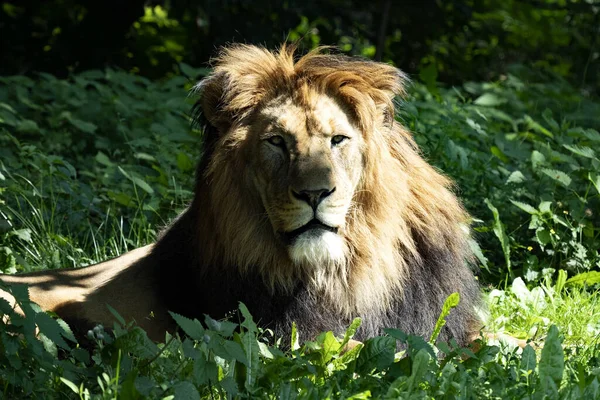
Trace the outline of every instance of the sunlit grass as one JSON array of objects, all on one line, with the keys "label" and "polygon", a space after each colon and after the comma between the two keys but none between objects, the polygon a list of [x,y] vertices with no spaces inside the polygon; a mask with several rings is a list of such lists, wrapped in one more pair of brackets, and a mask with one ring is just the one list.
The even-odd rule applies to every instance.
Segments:
[{"label": "sunlit grass", "polygon": [[566,352],[574,356],[589,358],[600,352],[600,291],[580,286],[565,287],[561,288],[547,283],[529,290],[521,279],[516,279],[507,290],[493,290],[487,294],[489,309],[488,329],[493,332],[503,332],[519,338],[531,341],[534,346],[543,343],[550,325],[556,325],[563,336],[563,346]]}]

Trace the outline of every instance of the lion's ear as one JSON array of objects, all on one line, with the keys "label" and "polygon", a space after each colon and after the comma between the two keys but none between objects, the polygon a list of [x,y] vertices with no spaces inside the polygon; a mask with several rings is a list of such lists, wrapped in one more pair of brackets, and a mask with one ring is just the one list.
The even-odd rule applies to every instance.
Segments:
[{"label": "lion's ear", "polygon": [[227,79],[226,74],[222,73],[213,74],[202,80],[194,87],[194,91],[199,95],[199,99],[196,104],[194,112],[194,119],[201,121],[203,120],[219,130],[221,132],[226,132],[229,128],[231,124],[231,117],[224,107],[224,93],[227,83]]},{"label": "lion's ear", "polygon": [[386,63],[360,60],[349,64],[348,69],[361,78],[361,82],[356,84],[356,88],[361,95],[368,95],[374,103],[385,125],[390,126],[393,124],[396,107],[395,99],[404,97],[406,94],[406,87],[409,83],[409,79],[402,71],[395,67]]}]

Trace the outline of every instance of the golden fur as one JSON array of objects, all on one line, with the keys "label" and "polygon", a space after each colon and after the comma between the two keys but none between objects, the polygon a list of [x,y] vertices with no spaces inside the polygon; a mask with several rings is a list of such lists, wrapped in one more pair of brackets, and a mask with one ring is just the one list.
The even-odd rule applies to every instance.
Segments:
[{"label": "golden fur", "polygon": [[[209,248],[213,260],[244,269],[257,268],[272,287],[279,286],[291,289],[296,281],[308,278],[294,265],[262,221],[261,203],[239,200],[254,198],[239,172],[247,168],[246,161],[235,152],[246,140],[249,121],[265,101],[289,93],[295,103],[310,109],[314,97],[324,94],[334,97],[347,106],[365,137],[364,167],[348,218],[347,240],[350,254],[337,274],[329,274],[325,277],[326,301],[349,315],[363,314],[370,307],[388,307],[393,293],[400,293],[411,272],[406,260],[419,257],[414,231],[457,252],[462,251],[467,236],[461,226],[468,224],[468,217],[451,191],[451,182],[421,158],[410,134],[394,118],[394,96],[404,94],[405,77],[395,68],[386,64],[337,58],[316,50],[295,61],[292,49],[284,46],[277,54],[254,46],[237,45],[226,49],[217,59],[213,75],[199,85],[202,109],[209,122],[228,134],[221,137],[215,148],[229,150],[215,153],[205,174],[212,200],[204,210],[223,219],[216,237],[227,242],[239,251],[222,254]],[[340,280],[340,274],[349,278]],[[227,194],[240,193],[240,197]]]},{"label": "golden fur", "polygon": [[[143,327],[154,330],[153,338],[160,340],[162,331],[174,327],[165,310],[172,310],[193,317],[207,313],[218,319],[242,300],[265,326],[272,327],[282,335],[294,319],[307,337],[325,329],[340,331],[353,317],[363,316],[363,336],[379,333],[383,327],[396,326],[415,334],[429,335],[445,298],[452,292],[461,292],[462,303],[447,324],[448,335],[463,344],[471,331],[478,329],[473,307],[479,302],[477,285],[467,265],[471,256],[467,243],[467,215],[451,191],[452,183],[421,158],[410,133],[395,120],[394,97],[404,94],[405,75],[390,65],[323,53],[320,49],[296,59],[293,48],[284,46],[275,53],[256,46],[236,45],[226,48],[215,61],[213,73],[196,86],[198,119],[206,125],[203,153],[198,169],[195,197],[191,205],[158,240],[154,247],[124,262],[110,261],[88,269],[57,271],[2,280],[32,284],[32,299],[68,320],[109,323],[111,316],[100,308],[108,302],[127,318],[135,318]],[[330,188],[323,203],[328,211],[312,208],[315,216],[334,221],[326,227],[332,232],[301,234],[295,242],[286,243],[280,238],[307,222],[307,196],[323,186]],[[67,279],[52,295],[44,294],[41,279],[67,275]],[[76,283],[86,289],[72,299],[73,277],[87,270],[89,274]],[[335,130],[346,130],[338,147]],[[153,311],[155,319],[145,318]],[[286,132],[274,131],[276,125]]]}]

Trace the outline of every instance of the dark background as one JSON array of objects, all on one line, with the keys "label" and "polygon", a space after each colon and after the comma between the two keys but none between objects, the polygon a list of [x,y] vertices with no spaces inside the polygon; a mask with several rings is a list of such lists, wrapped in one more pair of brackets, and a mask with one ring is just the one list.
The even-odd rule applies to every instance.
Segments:
[{"label": "dark background", "polygon": [[597,94],[600,72],[599,61],[600,0],[402,0],[301,0],[276,1],[254,0],[115,0],[93,1],[57,0],[3,1],[0,11],[0,40],[1,50],[0,75],[30,75],[44,71],[64,78],[71,72],[109,67],[124,69],[153,79],[179,73],[182,62],[196,67],[205,66],[218,47],[229,42],[243,42],[275,46],[284,41],[300,41],[305,49],[320,45],[336,45],[345,53],[391,62],[414,76],[451,84],[472,80],[495,80],[513,63],[522,63],[554,71],[588,93]]}]

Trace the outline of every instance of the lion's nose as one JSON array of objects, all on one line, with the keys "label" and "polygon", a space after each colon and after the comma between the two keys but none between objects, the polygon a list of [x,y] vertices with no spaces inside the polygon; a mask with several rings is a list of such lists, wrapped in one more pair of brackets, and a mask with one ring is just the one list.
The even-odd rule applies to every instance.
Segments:
[{"label": "lion's nose", "polygon": [[292,190],[293,196],[297,199],[303,201],[307,203],[315,210],[321,202],[335,191],[335,186],[332,190],[327,189],[307,190],[296,191]]}]

